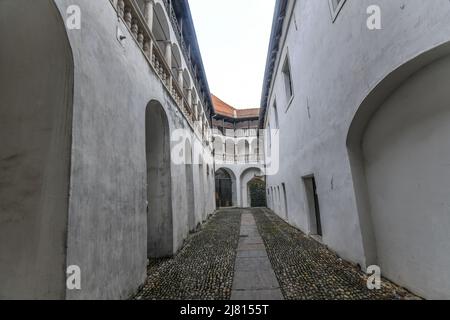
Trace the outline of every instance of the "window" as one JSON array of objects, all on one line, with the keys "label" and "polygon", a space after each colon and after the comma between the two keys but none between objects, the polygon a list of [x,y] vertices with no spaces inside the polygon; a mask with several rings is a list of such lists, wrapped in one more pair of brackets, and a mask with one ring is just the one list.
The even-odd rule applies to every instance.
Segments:
[{"label": "window", "polygon": [[290,64],[288,56],[287,55],[282,70],[285,84],[286,94],[288,102],[289,103],[293,96],[293,89],[291,73]]},{"label": "window", "polygon": [[343,6],[346,1],[347,0],[329,0],[330,7],[332,18],[333,23],[336,19]]}]

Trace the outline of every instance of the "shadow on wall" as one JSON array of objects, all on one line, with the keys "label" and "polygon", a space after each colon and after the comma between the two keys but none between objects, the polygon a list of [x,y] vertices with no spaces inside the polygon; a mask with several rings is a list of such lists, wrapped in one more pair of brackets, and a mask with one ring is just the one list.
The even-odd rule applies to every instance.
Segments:
[{"label": "shadow on wall", "polygon": [[73,93],[73,57],[63,21],[53,1],[0,0],[0,30],[2,41],[0,53],[0,86],[3,90],[0,99],[0,299],[65,299],[65,276],[71,148]]},{"label": "shadow on wall", "polygon": [[450,162],[450,110],[449,106],[450,94],[448,87],[450,80],[450,42],[417,57],[400,67],[379,83],[361,105],[350,127],[347,142],[360,221],[367,261],[367,265],[375,264],[380,266],[384,276],[422,296],[431,299],[450,299],[450,255],[442,253],[448,252],[450,219],[448,212],[450,205],[450,172],[447,167]]}]

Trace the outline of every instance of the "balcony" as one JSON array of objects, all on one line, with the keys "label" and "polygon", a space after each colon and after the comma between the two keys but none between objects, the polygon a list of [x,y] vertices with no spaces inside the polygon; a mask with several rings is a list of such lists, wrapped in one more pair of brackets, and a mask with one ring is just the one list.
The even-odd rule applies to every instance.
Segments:
[{"label": "balcony", "polygon": [[[197,93],[202,92],[195,70],[192,65],[189,52],[184,41],[173,10],[169,1],[141,0],[110,0],[118,15],[128,29],[134,40],[141,50],[150,65],[157,75],[187,121],[196,134],[203,140],[210,138],[206,130],[209,126],[205,111],[205,106],[202,96]],[[182,55],[179,50],[180,46]]]},{"label": "balcony", "polygon": [[215,160],[216,164],[241,165],[263,165],[264,161],[264,155],[258,154],[254,154],[250,153],[246,154],[221,153],[220,153],[216,154],[215,155]]}]

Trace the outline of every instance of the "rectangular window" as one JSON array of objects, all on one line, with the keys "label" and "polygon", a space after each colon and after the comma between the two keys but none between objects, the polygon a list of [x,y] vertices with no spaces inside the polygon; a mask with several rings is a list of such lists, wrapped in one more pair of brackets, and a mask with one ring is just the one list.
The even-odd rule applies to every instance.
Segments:
[{"label": "rectangular window", "polygon": [[346,1],[347,0],[329,0],[330,9],[332,17],[332,18],[333,23],[336,19]]},{"label": "rectangular window", "polygon": [[287,55],[282,70],[282,71],[284,79],[286,92],[287,99],[288,103],[289,103],[293,95],[293,89],[291,72],[289,59]]}]

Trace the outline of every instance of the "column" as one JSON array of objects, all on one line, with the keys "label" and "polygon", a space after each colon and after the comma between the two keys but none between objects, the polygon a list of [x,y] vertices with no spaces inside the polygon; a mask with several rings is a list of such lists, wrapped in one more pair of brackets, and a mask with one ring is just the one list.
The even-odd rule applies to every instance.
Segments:
[{"label": "column", "polygon": [[165,48],[165,59],[169,68],[167,76],[168,77],[167,81],[167,85],[169,88],[169,90],[172,90],[172,74],[171,70],[172,60],[172,45],[170,40],[166,40],[165,42],[164,40]]},{"label": "column", "polygon": [[183,91],[183,69],[181,68],[179,69],[178,70],[178,82],[180,86],[180,87]]},{"label": "column", "polygon": [[187,102],[190,107],[192,107],[192,90],[193,89],[189,88],[187,90]]},{"label": "column", "polygon": [[152,28],[153,26],[154,8],[154,0],[143,0],[145,1],[144,8],[144,16],[146,21],[148,25],[150,30],[153,32]]},{"label": "column", "polygon": [[172,44],[170,40],[166,40],[165,42],[164,40],[165,48],[165,59],[169,67],[170,68],[171,68],[172,62]]}]

